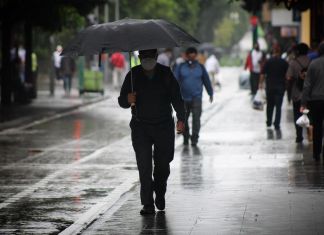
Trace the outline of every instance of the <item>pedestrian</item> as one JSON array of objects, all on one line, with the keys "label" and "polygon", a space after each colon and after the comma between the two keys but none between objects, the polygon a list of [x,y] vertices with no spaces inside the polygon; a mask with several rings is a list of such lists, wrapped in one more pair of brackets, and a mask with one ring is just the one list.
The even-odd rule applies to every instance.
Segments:
[{"label": "pedestrian", "polygon": [[[309,50],[308,46],[304,43],[300,43],[296,45],[296,58],[290,61],[288,69],[286,76],[289,82],[290,80],[292,84],[292,91],[291,96],[293,103],[293,108],[294,120],[296,131],[296,143],[301,143],[303,140],[303,131],[302,127],[298,126],[296,123],[297,119],[302,115],[300,112],[301,103],[301,99],[303,87],[303,80],[304,78],[300,76],[303,71],[309,66],[310,60],[307,56],[308,50]],[[308,132],[309,134],[309,139],[311,136],[311,127]]]},{"label": "pedestrian", "polygon": [[120,85],[125,68],[125,58],[123,54],[119,52],[114,52],[116,53],[113,53],[110,59],[110,61],[113,66],[112,76],[113,80],[113,88],[116,89],[120,89]]},{"label": "pedestrian", "polygon": [[313,60],[309,66],[305,80],[303,89],[302,93],[301,106],[300,112],[302,113],[305,108],[309,107],[311,115],[313,126],[313,158],[317,161],[321,160],[320,159],[321,152],[324,160],[324,148],[322,152],[323,129],[324,111],[324,41],[319,45],[318,52],[318,58]]},{"label": "pedestrian", "polygon": [[65,96],[68,97],[70,96],[72,85],[72,78],[75,72],[75,70],[76,68],[74,59],[70,57],[62,57],[60,67],[60,74],[62,75],[63,81],[63,85],[65,93]]},{"label": "pedestrian", "polygon": [[264,79],[266,84],[266,101],[267,99],[266,115],[267,119],[266,124],[268,128],[271,128],[272,124],[274,108],[276,109],[274,124],[275,130],[280,131],[281,110],[286,84],[286,73],[288,68],[288,64],[285,60],[281,58],[281,50],[279,46],[273,47],[272,57],[266,61],[262,70],[262,73],[260,77],[259,89],[263,89],[263,85]]},{"label": "pedestrian", "polygon": [[221,84],[218,77],[219,72],[220,68],[220,65],[218,60],[216,56],[212,53],[207,59],[205,63],[205,66],[209,76],[212,82],[213,87],[217,87],[221,88]]},{"label": "pedestrian", "polygon": [[170,66],[171,62],[172,54],[172,50],[169,48],[165,49],[161,54],[159,54],[157,61],[159,63],[165,66]]},{"label": "pedestrian", "polygon": [[[196,146],[198,142],[199,137],[200,125],[200,119],[202,111],[202,99],[203,85],[206,89],[210,98],[210,102],[214,101],[213,100],[213,89],[207,72],[204,66],[197,61],[197,51],[195,47],[191,47],[186,50],[186,61],[177,67],[175,71],[175,75],[179,83],[182,95],[185,102],[186,115],[185,130],[184,135],[184,140],[183,144],[188,146],[189,142],[189,138],[191,138],[191,145]],[[191,112],[192,114],[192,133],[190,137],[189,125],[188,120]]]},{"label": "pedestrian", "polygon": [[[172,105],[175,110],[177,115],[177,132],[182,133],[184,129],[185,112],[179,86],[170,69],[170,68],[157,63],[157,49],[139,51],[139,57],[141,65],[133,67],[126,77],[122,86],[118,100],[119,104],[122,108],[128,108],[132,107],[132,118],[130,123],[132,142],[136,157],[141,186],[140,194],[143,207],[139,214],[143,215],[155,213],[154,202],[158,210],[165,210],[165,195],[167,187],[167,182],[170,172],[170,163],[173,159],[174,155],[174,144],[175,140],[174,121],[172,115]],[[154,161],[154,170],[152,167],[152,158]],[[132,89],[131,76],[134,88]],[[155,200],[152,198],[155,191]],[[152,169],[154,173],[152,181]]]},{"label": "pedestrian", "polygon": [[245,69],[249,69],[250,73],[250,77],[251,95],[254,96],[255,96],[259,86],[259,81],[261,69],[261,66],[263,55],[262,51],[261,51],[258,43],[255,43],[254,46],[253,50],[248,54],[245,65]]},{"label": "pedestrian", "polygon": [[61,80],[61,76],[60,72],[61,62],[62,57],[60,55],[63,49],[61,45],[57,45],[56,49],[53,53],[53,62],[55,74],[56,80]]}]

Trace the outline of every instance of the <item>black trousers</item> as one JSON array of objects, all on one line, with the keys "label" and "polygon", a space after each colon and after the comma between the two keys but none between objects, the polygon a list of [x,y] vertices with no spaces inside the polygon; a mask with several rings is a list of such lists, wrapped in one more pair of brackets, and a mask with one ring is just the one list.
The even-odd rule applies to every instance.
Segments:
[{"label": "black trousers", "polygon": [[[132,132],[131,134],[133,147],[135,151],[141,186],[140,194],[142,205],[153,205],[154,202],[153,197],[153,191],[157,195],[164,195],[166,192],[167,182],[170,172],[170,167],[169,163],[173,160],[174,154],[175,129],[173,119],[159,124],[148,124],[132,119],[130,125]],[[152,164],[152,160],[154,160],[154,170]],[[152,179],[152,171],[153,173],[153,179]]]},{"label": "black trousers", "polygon": [[192,113],[192,129],[191,140],[193,143],[197,143],[198,141],[200,129],[201,126],[200,119],[202,111],[202,100],[200,99],[196,99],[198,100],[186,101],[185,102],[186,118],[185,123],[185,127],[184,138],[187,142],[190,136],[190,133],[188,120],[191,113]]},{"label": "black trousers", "polygon": [[251,95],[252,93],[253,97],[256,93],[258,89],[259,85],[259,81],[260,73],[251,72],[250,77]]},{"label": "black trousers", "polygon": [[302,113],[300,111],[301,103],[300,99],[299,101],[293,101],[293,109],[294,117],[294,121],[296,132],[296,137],[298,140],[302,140],[303,138],[303,128],[297,125],[296,122],[298,118],[302,116]]},{"label": "black trousers", "polygon": [[268,90],[266,96],[267,94],[267,106],[266,110],[267,116],[267,126],[271,126],[273,117],[274,108],[276,109],[275,118],[274,124],[275,128],[280,128],[281,112],[282,103],[283,103],[284,92],[275,90]]},{"label": "black trousers", "polygon": [[[317,156],[321,154],[322,150],[323,129],[324,111],[324,101],[310,101],[309,104],[312,115],[313,127],[313,152],[314,156]],[[323,151],[323,155],[324,157],[324,153]]]}]

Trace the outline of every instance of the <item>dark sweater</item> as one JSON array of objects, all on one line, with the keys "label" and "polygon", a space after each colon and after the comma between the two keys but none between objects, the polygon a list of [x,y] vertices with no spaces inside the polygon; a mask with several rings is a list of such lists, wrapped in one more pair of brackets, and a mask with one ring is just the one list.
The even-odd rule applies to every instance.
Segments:
[{"label": "dark sweater", "polygon": [[285,90],[286,84],[286,74],[288,67],[288,63],[284,60],[279,57],[271,57],[265,64],[263,70],[263,74],[267,75],[266,76],[266,87],[267,91],[271,91],[276,90],[282,92],[286,91]]},{"label": "dark sweater", "polygon": [[[134,88],[134,92],[136,92],[136,108],[132,108],[132,115],[140,121],[155,124],[170,120],[172,117],[172,105],[176,112],[178,120],[185,121],[185,112],[184,105],[179,86],[169,67],[164,66],[158,63],[155,68],[154,76],[150,79],[145,75],[144,71],[140,65],[132,68],[132,72]],[[127,100],[128,93],[131,93],[131,74],[129,71],[121,88],[120,95],[118,99],[119,105],[124,108],[129,108],[130,106]]]}]

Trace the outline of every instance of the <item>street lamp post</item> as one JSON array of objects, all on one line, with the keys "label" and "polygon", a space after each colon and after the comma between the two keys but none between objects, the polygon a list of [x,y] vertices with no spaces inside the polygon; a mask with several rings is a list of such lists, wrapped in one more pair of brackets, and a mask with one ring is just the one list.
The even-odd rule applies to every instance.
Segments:
[{"label": "street lamp post", "polygon": [[115,0],[115,20],[119,20],[120,16],[119,18],[120,8],[119,0]]}]

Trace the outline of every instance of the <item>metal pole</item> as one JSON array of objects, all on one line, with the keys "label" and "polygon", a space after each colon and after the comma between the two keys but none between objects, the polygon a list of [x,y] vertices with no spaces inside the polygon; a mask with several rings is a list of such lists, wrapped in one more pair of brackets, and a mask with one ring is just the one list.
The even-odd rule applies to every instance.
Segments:
[{"label": "metal pole", "polygon": [[[129,63],[130,71],[131,79],[130,77],[131,81],[131,90],[133,94],[134,91],[133,78],[132,73],[132,69],[131,62],[132,52],[129,52]],[[134,102],[133,104],[132,102],[131,107],[135,108],[136,104]],[[136,109],[135,111],[135,116],[137,116]]]},{"label": "metal pole", "polygon": [[108,2],[107,2],[104,7],[104,19],[105,23],[108,22],[109,22],[109,6]]},{"label": "metal pole", "polygon": [[120,3],[119,5],[119,0],[115,0],[115,20],[119,20],[119,7]]},{"label": "metal pole", "polygon": [[131,62],[132,52],[129,52],[129,65],[131,77],[131,90],[133,94],[134,89],[133,84],[132,69]]},{"label": "metal pole", "polygon": [[[107,84],[109,77],[109,63],[108,54],[107,52],[105,56],[104,67],[104,80]],[[107,0],[104,6],[104,23],[110,22],[109,21],[109,5]]]}]

